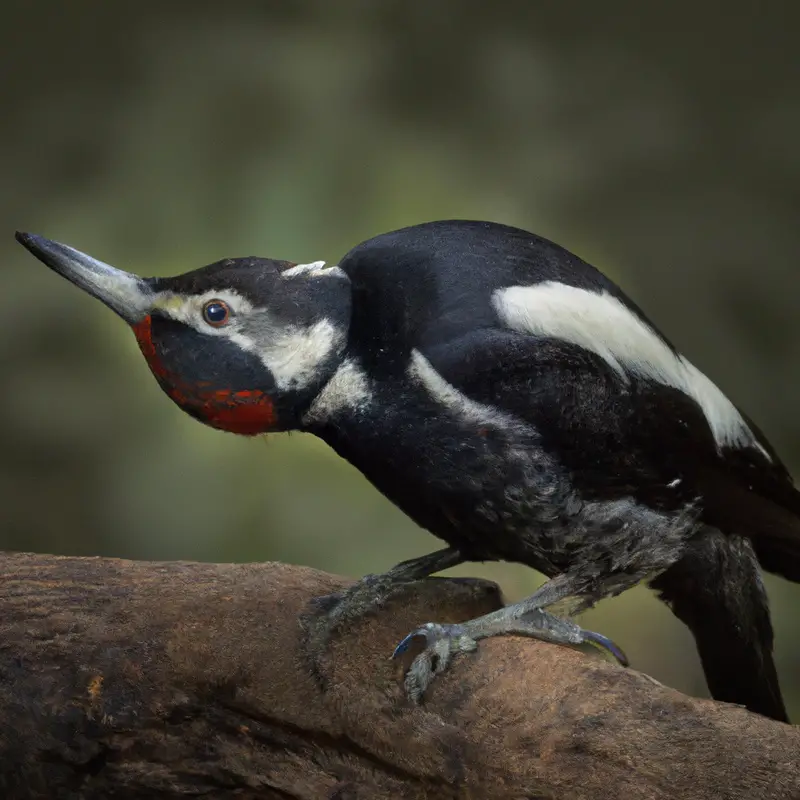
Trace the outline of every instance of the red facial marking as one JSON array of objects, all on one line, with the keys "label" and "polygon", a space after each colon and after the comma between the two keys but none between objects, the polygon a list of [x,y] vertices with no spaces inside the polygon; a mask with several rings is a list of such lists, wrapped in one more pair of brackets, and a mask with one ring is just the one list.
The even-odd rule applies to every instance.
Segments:
[{"label": "red facial marking", "polygon": [[255,390],[250,393],[246,401],[216,398],[210,401],[206,401],[203,407],[209,425],[231,432],[243,435],[258,435],[274,428],[276,418],[272,401],[261,391]]},{"label": "red facial marking", "polygon": [[145,318],[131,326],[139,344],[142,352],[152,368],[152,361],[156,359],[156,355],[155,348],[152,341],[152,317],[148,314]]},{"label": "red facial marking", "polygon": [[186,383],[165,368],[158,355],[152,339],[152,320],[149,316],[131,326],[141,350],[151,370],[167,394],[180,406],[199,415],[210,426],[241,435],[256,435],[274,429],[276,418],[274,406],[270,398],[260,390],[242,390],[235,393],[228,389],[210,389],[211,384],[204,380],[194,385]]}]

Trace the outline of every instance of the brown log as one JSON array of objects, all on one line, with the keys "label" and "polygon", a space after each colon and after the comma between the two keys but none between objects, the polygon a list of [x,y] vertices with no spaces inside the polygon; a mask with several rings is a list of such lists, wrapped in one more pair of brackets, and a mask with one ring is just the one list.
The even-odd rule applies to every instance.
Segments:
[{"label": "brown log", "polygon": [[495,586],[483,581],[432,579],[412,585],[379,613],[335,636],[326,656],[314,667],[305,650],[301,620],[312,598],[345,587],[347,580],[299,566],[153,563],[3,553],[0,598],[0,798],[291,798],[341,800],[417,798],[702,799],[800,798],[800,729],[759,717],[735,706],[689,698],[644,676],[568,648],[508,636],[480,643],[479,652],[459,657],[449,672],[436,680],[423,707],[408,704],[401,689],[402,668],[387,658],[398,639],[422,621],[459,621],[496,608],[502,600]]}]

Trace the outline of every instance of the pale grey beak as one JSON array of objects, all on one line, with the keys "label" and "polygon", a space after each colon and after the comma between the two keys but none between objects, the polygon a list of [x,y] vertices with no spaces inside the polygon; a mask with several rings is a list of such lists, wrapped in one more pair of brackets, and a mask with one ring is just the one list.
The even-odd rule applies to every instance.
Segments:
[{"label": "pale grey beak", "polygon": [[73,248],[30,233],[16,232],[16,239],[38,259],[58,273],[105,304],[131,325],[141,321],[150,311],[153,293],[146,281],[138,276],[117,269]]}]

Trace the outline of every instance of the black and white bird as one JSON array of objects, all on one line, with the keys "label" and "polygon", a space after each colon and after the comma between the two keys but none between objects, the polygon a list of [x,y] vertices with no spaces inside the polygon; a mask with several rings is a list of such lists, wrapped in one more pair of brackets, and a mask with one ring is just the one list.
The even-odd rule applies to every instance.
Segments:
[{"label": "black and white bird", "polygon": [[800,497],[785,466],[757,428],[705,375],[683,357],[611,280],[558,245],[521,230],[485,222],[440,220],[380,235],[353,248],[337,266],[292,263],[256,257],[228,259],[173,278],[139,279],[69,247],[21,232],[16,238],[41,261],[110,307],[130,325],[161,388],[185,411],[207,425],[242,435],[303,429],[323,439],[418,524],[446,542],[447,547],[361,581],[325,613],[332,624],[375,609],[376,600],[398,583],[421,578],[464,561],[504,560],[525,563],[550,578],[532,597],[461,625],[426,624],[411,634],[427,640],[405,677],[410,696],[418,699],[455,653],[474,649],[479,638],[516,633],[568,644],[591,642],[625,658],[609,640],[545,610],[556,603],[573,613],[646,580],[694,634],[712,696],[779,720],[787,719],[773,660],[773,631],[759,567],[800,582]]}]

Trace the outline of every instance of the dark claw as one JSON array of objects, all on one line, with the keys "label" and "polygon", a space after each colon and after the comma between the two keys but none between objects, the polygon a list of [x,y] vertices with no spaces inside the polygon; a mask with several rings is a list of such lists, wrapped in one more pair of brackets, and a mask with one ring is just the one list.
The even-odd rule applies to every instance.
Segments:
[{"label": "dark claw", "polygon": [[394,659],[405,652],[416,637],[423,634],[418,630],[407,635],[396,647],[392,654],[391,658]]},{"label": "dark claw", "polygon": [[451,624],[446,624],[442,625],[434,623],[427,623],[408,634],[396,647],[392,655],[392,659],[396,658],[407,651],[413,640],[419,637],[425,638],[426,647],[430,647],[436,640],[446,636],[451,638],[455,638],[465,634],[465,630],[461,625]]},{"label": "dark claw", "polygon": [[610,639],[600,634],[590,631],[584,631],[584,640],[594,644],[610,653],[623,667],[629,667],[629,660],[623,651]]}]

